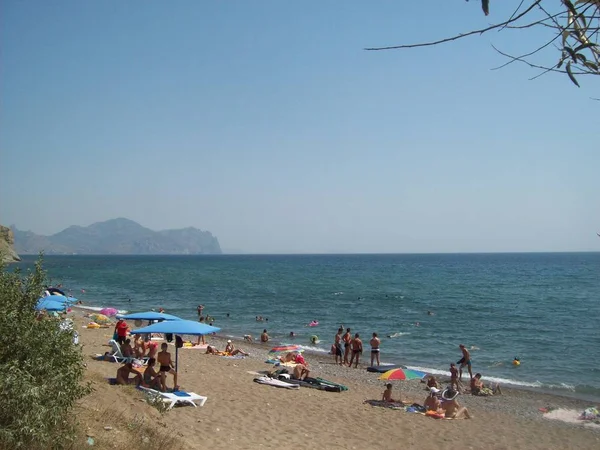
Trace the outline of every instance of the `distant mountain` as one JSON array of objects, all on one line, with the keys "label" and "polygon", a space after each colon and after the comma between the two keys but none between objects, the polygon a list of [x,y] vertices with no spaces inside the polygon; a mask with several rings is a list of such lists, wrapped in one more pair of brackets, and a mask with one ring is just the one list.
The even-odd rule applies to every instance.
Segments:
[{"label": "distant mountain", "polygon": [[217,238],[207,231],[203,231],[192,227],[176,230],[153,231],[131,220],[123,218],[119,218],[102,222],[98,222],[86,227],[76,226],[71,226],[60,232],[50,236],[38,235],[30,231],[20,231],[15,226],[11,227],[14,234],[14,245],[17,252],[23,254],[36,254],[43,250],[45,254],[116,254],[123,255],[132,254],[146,255],[171,254],[222,254],[221,249]]}]

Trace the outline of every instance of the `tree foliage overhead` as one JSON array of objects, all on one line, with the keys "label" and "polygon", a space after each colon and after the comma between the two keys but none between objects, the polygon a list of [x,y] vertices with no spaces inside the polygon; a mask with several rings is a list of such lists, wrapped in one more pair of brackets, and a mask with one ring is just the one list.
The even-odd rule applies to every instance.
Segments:
[{"label": "tree foliage overhead", "polygon": [[[439,40],[413,44],[407,44],[384,47],[367,48],[367,50],[383,50],[413,48],[436,45],[495,30],[501,31],[516,30],[542,29],[549,32],[547,40],[537,43],[534,47],[519,55],[508,54],[495,47],[496,51],[508,59],[509,61],[498,68],[517,62],[523,63],[540,71],[533,79],[549,72],[558,72],[565,73],[575,85],[579,86],[578,77],[582,75],[600,75],[600,46],[598,42],[598,36],[600,32],[600,0],[520,0],[511,16],[501,22],[482,29],[474,30]],[[536,59],[545,49],[554,47],[560,55],[551,62],[545,59],[540,62]],[[490,13],[489,0],[480,0],[483,11],[486,16]]]},{"label": "tree foliage overhead", "polygon": [[2,408],[0,408],[0,448],[22,449],[62,448],[69,447],[73,436],[73,421],[70,414],[75,402],[86,394],[90,389],[81,383],[85,369],[80,348],[73,344],[73,332],[60,330],[60,318],[48,318],[37,320],[34,308],[45,284],[46,276],[40,259],[33,270],[23,275],[19,270],[11,271],[4,265],[0,266],[0,302],[2,314],[0,314],[0,366],[2,373],[0,380],[0,391]]}]

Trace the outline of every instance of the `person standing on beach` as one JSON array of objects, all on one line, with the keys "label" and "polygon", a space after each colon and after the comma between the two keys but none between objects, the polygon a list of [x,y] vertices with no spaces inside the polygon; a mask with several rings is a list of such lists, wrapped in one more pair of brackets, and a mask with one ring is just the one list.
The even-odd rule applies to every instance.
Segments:
[{"label": "person standing on beach", "polygon": [[348,364],[349,362],[348,358],[350,353],[350,343],[352,339],[351,332],[351,328],[347,328],[345,333],[342,338],[342,340],[344,344],[344,357],[343,362],[344,364]]},{"label": "person standing on beach", "polygon": [[357,368],[359,361],[360,356],[363,350],[363,345],[358,332],[356,333],[353,340],[351,342],[351,358],[349,363],[349,367],[351,367],[354,360],[355,360],[355,368]]},{"label": "person standing on beach", "polygon": [[[204,345],[206,344],[204,335],[199,335],[197,339],[197,341],[196,345]],[[199,318],[199,322],[203,324],[205,323],[205,319],[204,316],[200,315]],[[202,306],[201,304],[200,306]]]},{"label": "person standing on beach", "polygon": [[343,357],[342,348],[341,346],[343,329],[344,328],[340,327],[337,332],[334,338],[335,356],[335,363],[338,364],[343,365]]},{"label": "person standing on beach", "polygon": [[177,373],[173,367],[173,363],[171,358],[171,354],[167,351],[168,345],[166,342],[161,345],[161,352],[159,352],[156,359],[160,365],[159,372],[161,376],[161,380],[162,388],[163,392],[167,392],[166,381],[167,374],[173,374],[174,378],[174,390],[178,390],[177,379]]},{"label": "person standing on beach", "polygon": [[471,379],[473,378],[472,369],[472,364],[470,354],[469,352],[463,344],[460,344],[459,347],[461,350],[463,356],[456,364],[460,364],[459,371],[459,381],[462,381],[462,371],[465,366],[467,367]]},{"label": "person standing on beach", "polygon": [[371,356],[370,365],[373,366],[373,363],[375,359],[377,362],[377,366],[380,366],[380,345],[381,341],[378,337],[377,333],[374,332],[372,335],[372,339],[370,340],[371,352]]},{"label": "person standing on beach", "polygon": [[458,369],[457,369],[455,364],[451,363],[449,368],[450,374],[450,386],[460,393],[464,390],[463,384],[459,381],[458,376]]},{"label": "person standing on beach", "polygon": [[117,339],[116,339],[119,344],[120,345],[124,344],[127,337],[127,333],[128,327],[127,323],[122,319],[119,319],[115,326],[115,331],[117,335]]}]

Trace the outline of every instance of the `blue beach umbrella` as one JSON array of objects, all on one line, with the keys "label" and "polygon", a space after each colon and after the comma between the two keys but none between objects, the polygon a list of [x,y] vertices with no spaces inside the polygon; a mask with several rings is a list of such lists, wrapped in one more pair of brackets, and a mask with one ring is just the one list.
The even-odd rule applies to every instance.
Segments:
[{"label": "blue beach umbrella", "polygon": [[51,296],[42,297],[37,301],[40,302],[46,300],[57,302],[65,304],[69,304],[75,302],[76,300],[77,299],[70,298],[60,295],[49,295]]},{"label": "blue beach umbrella", "polygon": [[[161,322],[131,331],[131,334],[147,334],[156,333],[186,335],[208,335],[220,331],[220,328],[193,321],[180,319],[178,320],[165,321]],[[176,345],[176,371],[178,364],[178,348]]]},{"label": "blue beach umbrella", "polygon": [[66,309],[66,304],[58,301],[54,301],[50,299],[46,298],[41,298],[38,302],[34,308],[39,311],[41,310],[54,311],[62,311]]},{"label": "blue beach umbrella", "polygon": [[127,320],[156,320],[175,321],[179,321],[184,320],[176,316],[168,314],[151,311],[145,312],[133,313],[125,315],[117,314],[116,318]]}]

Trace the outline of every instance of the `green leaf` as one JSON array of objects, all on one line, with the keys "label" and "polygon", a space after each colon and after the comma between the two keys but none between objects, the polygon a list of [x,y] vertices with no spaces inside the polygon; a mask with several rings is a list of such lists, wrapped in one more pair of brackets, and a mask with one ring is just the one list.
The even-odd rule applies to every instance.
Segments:
[{"label": "green leaf", "polygon": [[576,61],[576,55],[573,49],[567,46],[565,46],[564,49],[569,55],[572,59],[574,61]]},{"label": "green leaf", "polygon": [[571,69],[571,62],[569,61],[566,66],[566,70],[569,77],[572,82],[578,87],[580,87],[579,83],[578,82],[574,76]]},{"label": "green leaf", "polygon": [[563,3],[576,17],[577,13],[576,9],[574,6],[571,2],[570,0],[563,0]]},{"label": "green leaf", "polygon": [[598,46],[599,45],[591,42],[587,42],[589,43],[582,44],[577,47],[573,50],[575,53],[579,52],[584,49]]},{"label": "green leaf", "polygon": [[599,71],[599,67],[596,63],[589,61],[585,61],[584,64],[587,67],[597,72]]}]

